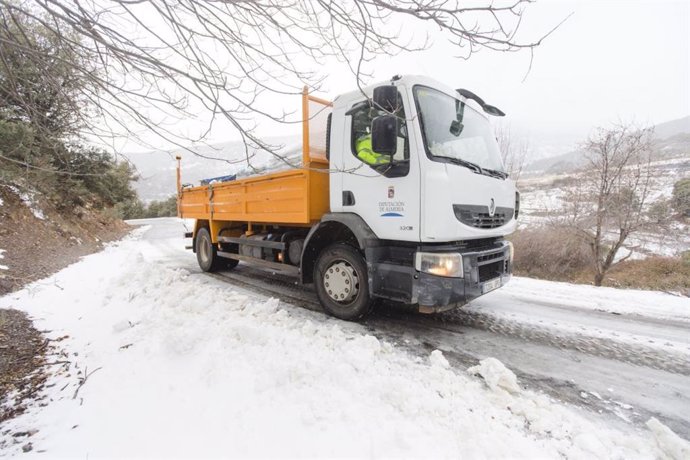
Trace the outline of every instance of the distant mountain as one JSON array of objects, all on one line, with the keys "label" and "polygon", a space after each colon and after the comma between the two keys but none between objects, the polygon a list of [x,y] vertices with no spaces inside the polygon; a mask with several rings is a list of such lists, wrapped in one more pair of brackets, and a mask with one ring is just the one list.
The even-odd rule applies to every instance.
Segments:
[{"label": "distant mountain", "polygon": [[[146,202],[165,199],[175,193],[175,155],[179,153],[182,157],[182,183],[198,184],[201,179],[231,174],[242,176],[257,173],[263,170],[282,167],[282,163],[266,152],[250,152],[252,168],[246,166],[244,144],[240,142],[227,142],[208,146],[198,146],[190,148],[193,152],[167,151],[158,150],[142,153],[132,153],[126,155],[136,167],[141,177],[134,185],[140,198]],[[545,135],[541,144],[533,143],[534,154],[530,159],[541,157],[527,164],[524,169],[525,174],[557,174],[573,171],[585,165],[584,152],[580,150],[573,150],[551,156],[543,157],[556,152],[563,152],[565,144],[556,141],[565,138],[563,134],[552,143],[544,141],[549,137]],[[655,125],[656,148],[661,158],[676,158],[690,156],[690,116]],[[268,143],[285,145],[281,153],[297,166],[301,149],[301,138],[294,136],[265,139]]]},{"label": "distant mountain", "polygon": [[690,134],[690,115],[682,118],[659,124],[654,127],[654,134],[656,139],[666,139],[681,134]]},{"label": "distant mountain", "polygon": [[690,130],[689,132],[676,134],[667,138],[655,141],[655,148],[657,149],[659,158],[669,158],[690,157]]},{"label": "distant mountain", "polygon": [[[244,143],[235,141],[205,146],[190,147],[191,152],[180,149],[173,151],[156,150],[142,153],[130,153],[125,155],[137,169],[140,179],[133,184],[141,200],[145,202],[165,199],[176,193],[176,166],[175,155],[182,155],[182,182],[197,185],[202,179],[234,174],[242,176],[273,167],[279,163],[270,153],[263,151],[250,151],[250,161],[253,169],[247,166]],[[284,146],[280,155],[295,159],[301,152],[301,139],[291,136],[264,139],[271,144]]]},{"label": "distant mountain", "polygon": [[[690,116],[659,124],[654,127],[654,146],[658,159],[667,159],[685,157],[690,157]],[[524,169],[526,174],[559,174],[573,171],[584,166],[586,162],[583,150],[578,149],[563,154],[541,159],[527,164]]]},{"label": "distant mountain", "polygon": [[537,173],[556,174],[566,172],[573,171],[584,166],[586,162],[584,155],[584,150],[575,150],[564,154],[563,154],[535,161],[528,164],[524,167],[525,173]]}]

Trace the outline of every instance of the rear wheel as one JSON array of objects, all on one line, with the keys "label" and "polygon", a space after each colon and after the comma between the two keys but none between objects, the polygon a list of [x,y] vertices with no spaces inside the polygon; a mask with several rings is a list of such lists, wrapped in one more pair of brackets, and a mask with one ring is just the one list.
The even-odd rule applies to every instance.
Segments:
[{"label": "rear wheel", "polygon": [[209,231],[205,227],[198,230],[196,237],[196,254],[198,263],[201,269],[206,272],[214,272],[226,268],[233,268],[237,265],[238,261],[231,259],[225,259],[218,256],[216,247],[212,242]]},{"label": "rear wheel", "polygon": [[343,244],[336,244],[330,246],[322,251],[316,263],[314,271],[314,280],[316,292],[320,302],[326,312],[340,319],[351,321],[359,320],[371,311],[374,302],[369,296],[368,276],[365,260],[357,250],[350,246]]}]

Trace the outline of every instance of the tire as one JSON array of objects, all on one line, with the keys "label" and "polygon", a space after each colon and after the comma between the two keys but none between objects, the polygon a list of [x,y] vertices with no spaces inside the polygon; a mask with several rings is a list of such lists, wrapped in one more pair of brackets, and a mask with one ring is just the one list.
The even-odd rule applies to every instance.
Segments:
[{"label": "tire", "polygon": [[205,272],[214,272],[226,267],[226,260],[217,255],[217,248],[212,242],[209,231],[205,227],[198,230],[195,241],[196,254],[198,263],[201,269]]},{"label": "tire", "polygon": [[[222,264],[222,269],[227,270],[232,270],[238,265],[240,261],[236,259],[224,258],[221,257],[219,263]],[[222,243],[221,246],[222,250],[226,252],[230,252],[235,254],[239,254],[239,246],[236,244],[228,244]]]},{"label": "tire", "polygon": [[[352,247],[344,244],[334,244],[323,250],[317,259],[314,270],[314,279],[315,289],[320,302],[325,311],[331,315],[343,320],[354,321],[360,320],[370,312],[374,303],[370,296],[367,267],[364,259],[358,251]],[[339,295],[342,300],[335,300]]]}]

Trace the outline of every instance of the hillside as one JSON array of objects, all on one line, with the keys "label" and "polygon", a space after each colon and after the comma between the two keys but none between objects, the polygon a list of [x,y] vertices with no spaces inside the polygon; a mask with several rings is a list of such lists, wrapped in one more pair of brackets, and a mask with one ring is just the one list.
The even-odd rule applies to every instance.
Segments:
[{"label": "hillside", "polygon": [[29,283],[45,277],[91,253],[101,250],[106,242],[120,239],[129,229],[122,221],[101,211],[77,206],[69,213],[57,210],[50,202],[37,193],[22,192],[14,186],[0,185],[0,268],[0,295],[16,290]]},{"label": "hillside", "polygon": [[[654,127],[654,146],[659,160],[664,159],[690,157],[690,116],[659,124]],[[525,174],[557,174],[571,172],[585,165],[584,150],[577,149],[566,153],[534,161],[527,164],[524,169]]]},{"label": "hillside", "polygon": [[690,134],[690,115],[685,117],[681,118],[658,124],[654,128],[655,137],[659,139],[666,139],[681,134]]},{"label": "hillside", "polygon": [[[141,153],[130,153],[125,155],[137,169],[140,177],[133,185],[142,201],[146,203],[156,200],[164,200],[175,193],[176,176],[175,172],[176,166],[175,156],[179,154],[182,158],[182,183],[198,184],[201,179],[232,174],[247,174],[253,171],[244,160],[245,155],[243,142],[235,141],[206,146],[199,146],[191,147],[188,152],[155,150]],[[298,140],[295,136],[269,138],[265,140],[271,144],[283,146],[282,151],[289,157],[299,150]],[[252,167],[260,170],[268,165],[271,161],[271,156],[268,152],[254,151],[250,154]]]}]

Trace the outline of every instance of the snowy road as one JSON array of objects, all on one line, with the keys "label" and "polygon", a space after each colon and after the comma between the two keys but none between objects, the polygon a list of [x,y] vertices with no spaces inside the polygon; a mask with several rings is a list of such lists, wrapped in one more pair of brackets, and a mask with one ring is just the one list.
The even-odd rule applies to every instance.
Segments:
[{"label": "snowy road", "polygon": [[[620,421],[642,424],[653,415],[690,440],[690,299],[655,292],[608,289],[516,278],[505,287],[473,302],[465,308],[436,317],[405,313],[392,308],[385,308],[364,324],[379,338],[394,342],[421,356],[439,348],[452,362],[467,367],[486,357],[498,358],[531,386],[565,402],[607,414]],[[236,270],[210,275],[215,279],[316,311],[321,310],[313,290],[297,284],[294,278],[257,269],[241,264]],[[160,242],[161,253],[155,256],[171,266],[181,266],[193,272],[199,272],[192,252],[181,253],[182,240],[172,247],[182,228],[176,220],[141,221],[153,226],[144,238]]]},{"label": "snowy road", "polygon": [[[370,457],[689,458],[690,446],[654,419],[658,419],[685,439],[690,438],[690,374],[688,370],[690,317],[689,299],[653,292],[618,291],[520,279],[458,311],[438,317],[415,315],[384,307],[362,325],[339,321],[321,314],[312,292],[287,278],[240,265],[235,271],[210,275],[200,272],[192,252],[184,250],[183,225],[177,218],[136,222],[144,226],[131,237],[17,293],[0,298],[0,308],[17,308],[28,312],[53,343],[48,359],[51,378],[40,399],[23,415],[0,427],[0,456],[19,454],[28,446],[37,457],[99,458],[104,457]],[[498,361],[517,374],[519,385]]]}]

